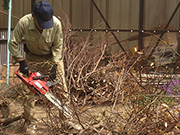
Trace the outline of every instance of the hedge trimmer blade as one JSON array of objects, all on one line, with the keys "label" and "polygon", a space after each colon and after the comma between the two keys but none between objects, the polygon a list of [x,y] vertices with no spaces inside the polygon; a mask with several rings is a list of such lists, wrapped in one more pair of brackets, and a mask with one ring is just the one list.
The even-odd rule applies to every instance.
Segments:
[{"label": "hedge trimmer blade", "polygon": [[66,116],[71,118],[72,116],[72,112],[67,106],[63,105],[62,104],[59,99],[56,98],[53,94],[48,91],[48,92],[45,93],[47,94],[44,94],[47,99],[56,106],[62,111],[63,111],[63,112]]}]

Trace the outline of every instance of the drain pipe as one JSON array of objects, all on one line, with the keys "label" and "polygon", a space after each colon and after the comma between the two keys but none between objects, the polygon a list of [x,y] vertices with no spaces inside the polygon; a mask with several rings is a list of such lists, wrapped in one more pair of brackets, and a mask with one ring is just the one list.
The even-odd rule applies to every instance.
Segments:
[{"label": "drain pipe", "polygon": [[12,0],[9,0],[9,9],[8,13],[9,11],[8,16],[8,34],[7,47],[7,71],[6,74],[7,72],[6,84],[9,84],[9,68],[10,58],[9,45],[11,33],[11,14],[12,4]]}]

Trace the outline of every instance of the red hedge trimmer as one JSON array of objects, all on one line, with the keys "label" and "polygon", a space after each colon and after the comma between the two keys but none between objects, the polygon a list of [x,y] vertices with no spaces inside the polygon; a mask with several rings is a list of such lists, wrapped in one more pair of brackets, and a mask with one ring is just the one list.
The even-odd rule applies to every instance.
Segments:
[{"label": "red hedge trimmer", "polygon": [[41,96],[43,95],[56,106],[68,117],[72,117],[72,112],[67,106],[63,105],[62,104],[55,96],[50,93],[50,87],[56,84],[60,81],[60,79],[55,82],[48,81],[49,76],[47,75],[43,75],[39,72],[33,72],[29,71],[29,76],[28,78],[24,77],[20,74],[19,73],[19,68],[16,72],[17,77],[19,77],[26,86],[33,92]]}]

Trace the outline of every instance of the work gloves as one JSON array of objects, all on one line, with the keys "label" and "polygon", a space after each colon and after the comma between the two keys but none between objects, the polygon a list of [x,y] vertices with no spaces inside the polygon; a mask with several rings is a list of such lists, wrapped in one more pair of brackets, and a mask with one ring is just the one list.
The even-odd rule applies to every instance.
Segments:
[{"label": "work gloves", "polygon": [[[28,76],[29,76],[29,69],[25,61],[26,60],[21,60],[23,61],[19,61],[20,67],[20,72]],[[56,74],[57,64],[55,64],[52,68],[50,72],[49,78],[52,80],[54,80],[56,78]]]},{"label": "work gloves", "polygon": [[29,74],[29,69],[25,61],[26,60],[21,60],[23,61],[19,61],[20,67],[20,72],[28,76]]},{"label": "work gloves", "polygon": [[54,80],[56,78],[56,74],[57,64],[55,64],[52,68],[50,72],[50,75],[49,76],[51,80]]}]

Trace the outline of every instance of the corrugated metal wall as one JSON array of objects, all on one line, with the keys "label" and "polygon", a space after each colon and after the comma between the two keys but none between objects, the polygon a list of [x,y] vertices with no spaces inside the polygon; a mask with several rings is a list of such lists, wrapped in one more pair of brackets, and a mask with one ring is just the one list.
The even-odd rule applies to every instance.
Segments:
[{"label": "corrugated metal wall", "polygon": [[[94,0],[100,9],[102,13],[106,18],[108,22],[113,29],[138,29],[139,19],[139,0]],[[70,19],[72,23],[73,28],[90,28],[90,26],[97,27],[106,28],[102,19],[94,7],[91,8],[92,2],[91,0],[48,0],[52,5],[54,9],[55,15],[61,16],[61,8],[67,14]],[[145,16],[144,25],[146,29],[152,29],[160,24],[164,24],[168,22],[168,21],[179,1],[180,0],[145,0]],[[19,18],[26,14],[31,12],[31,0],[12,0],[12,27],[14,27],[17,22]],[[0,17],[0,28],[7,28],[7,23],[8,19],[7,15],[8,11],[3,9],[3,0],[1,0],[0,3]],[[179,25],[180,12],[178,11],[175,16],[170,25],[173,29],[179,29]],[[36,0],[37,2],[41,0]]]},{"label": "corrugated metal wall", "polygon": [[[72,28],[81,29],[105,29],[107,28],[102,18],[93,4],[91,0],[46,0],[50,2],[54,9],[55,16],[62,16],[62,9],[66,13],[69,19],[72,24]],[[140,0],[94,0],[100,10],[112,29],[132,29],[139,30],[139,10]],[[144,29],[148,30],[157,28],[158,26],[162,26],[166,25],[172,14],[174,10],[178,4],[180,0],[144,0],[145,4],[144,9],[145,7],[144,16],[144,26],[143,24]],[[31,0],[12,0],[12,28],[14,28],[19,18],[26,14],[31,12]],[[8,22],[8,11],[3,9],[3,6],[0,6],[0,28],[7,28]],[[169,26],[170,29],[179,30],[180,28],[180,7]],[[129,37],[134,36],[138,34],[138,32],[117,32],[115,33],[120,41],[128,38]],[[128,43],[124,42],[122,44],[124,48],[127,48],[138,45],[138,40]],[[3,0],[0,0],[0,5],[3,5]],[[118,48],[117,43],[113,47]],[[36,0],[35,2],[41,1],[40,0]],[[86,32],[82,32],[83,34]]]},{"label": "corrugated metal wall", "polygon": [[1,51],[0,56],[0,65],[4,64],[5,63],[6,63],[7,58],[6,60],[7,53],[6,49],[7,51],[7,45],[6,47],[7,42],[6,38],[7,40],[7,32],[3,31],[1,32],[0,33],[0,38],[1,36],[0,45],[0,53]]},{"label": "corrugated metal wall", "polygon": [[[0,31],[0,38],[1,36],[0,41],[0,65],[6,64],[7,58],[7,31]],[[25,56],[25,54],[23,50],[23,40],[22,42],[19,46],[19,48],[21,52],[22,55]],[[10,61],[11,63],[11,60]]]}]

